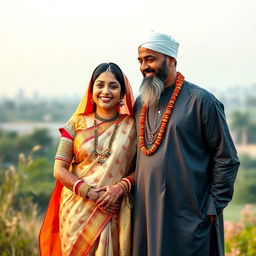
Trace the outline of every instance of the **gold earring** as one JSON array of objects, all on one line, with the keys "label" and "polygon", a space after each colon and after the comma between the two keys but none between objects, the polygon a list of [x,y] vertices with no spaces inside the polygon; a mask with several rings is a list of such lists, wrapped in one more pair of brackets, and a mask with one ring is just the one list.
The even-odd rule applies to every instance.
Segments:
[{"label": "gold earring", "polygon": [[124,104],[123,99],[120,99],[119,102],[120,107],[124,106]]}]

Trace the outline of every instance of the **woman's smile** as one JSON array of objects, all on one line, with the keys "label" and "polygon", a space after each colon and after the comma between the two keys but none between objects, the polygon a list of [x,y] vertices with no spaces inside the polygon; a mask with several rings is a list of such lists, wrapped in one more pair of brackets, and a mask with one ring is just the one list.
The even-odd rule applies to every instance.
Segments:
[{"label": "woman's smile", "polygon": [[113,98],[114,97],[108,96],[99,96],[99,98],[103,103],[107,103],[111,101]]}]

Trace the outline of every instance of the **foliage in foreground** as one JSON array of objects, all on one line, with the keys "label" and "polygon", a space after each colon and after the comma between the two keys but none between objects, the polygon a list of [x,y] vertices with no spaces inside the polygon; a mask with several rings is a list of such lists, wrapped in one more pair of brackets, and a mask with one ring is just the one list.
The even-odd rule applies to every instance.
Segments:
[{"label": "foliage in foreground", "polygon": [[235,222],[225,221],[225,238],[226,256],[256,256],[256,208],[249,204],[247,204],[241,212],[241,217],[239,221]]},{"label": "foliage in foreground", "polygon": [[[19,196],[20,187],[26,174],[21,168],[16,168],[12,166],[5,170],[0,170],[1,174],[0,195],[0,203],[1,207],[0,216],[0,256],[7,256],[11,255],[20,256],[25,256],[29,255],[31,256],[38,255],[37,237],[38,229],[40,221],[38,217],[38,213],[37,208],[30,198],[23,198]],[[29,165],[31,162],[27,162],[23,164]]]}]

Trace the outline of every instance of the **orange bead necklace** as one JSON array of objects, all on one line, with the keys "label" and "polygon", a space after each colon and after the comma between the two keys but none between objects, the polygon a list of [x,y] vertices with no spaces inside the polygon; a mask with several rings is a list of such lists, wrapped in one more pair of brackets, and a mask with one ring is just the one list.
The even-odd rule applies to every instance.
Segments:
[{"label": "orange bead necklace", "polygon": [[165,112],[161,121],[160,127],[155,140],[153,144],[150,148],[147,149],[145,145],[145,124],[147,108],[145,104],[144,106],[143,104],[140,116],[139,127],[139,145],[142,152],[148,156],[153,154],[157,150],[160,145],[170,117],[175,103],[178,96],[181,90],[184,81],[184,77],[181,73],[177,72],[176,82],[175,83],[175,87],[169,102],[166,108]]}]

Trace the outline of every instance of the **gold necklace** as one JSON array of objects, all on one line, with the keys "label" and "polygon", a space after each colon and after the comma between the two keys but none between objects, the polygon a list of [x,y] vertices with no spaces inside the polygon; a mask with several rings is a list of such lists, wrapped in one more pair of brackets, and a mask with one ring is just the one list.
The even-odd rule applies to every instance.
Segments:
[{"label": "gold necklace", "polygon": [[105,163],[105,162],[111,154],[111,150],[114,139],[117,131],[118,125],[119,124],[117,120],[116,123],[108,145],[107,149],[106,149],[101,152],[98,151],[98,137],[97,122],[95,118],[94,123],[94,137],[95,135],[94,142],[94,148],[93,152],[97,158],[98,157],[100,158],[96,161],[101,165]]}]

